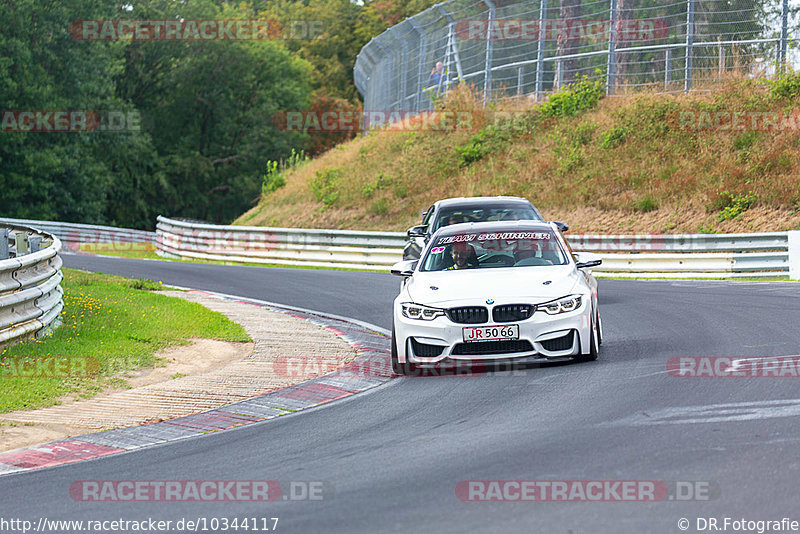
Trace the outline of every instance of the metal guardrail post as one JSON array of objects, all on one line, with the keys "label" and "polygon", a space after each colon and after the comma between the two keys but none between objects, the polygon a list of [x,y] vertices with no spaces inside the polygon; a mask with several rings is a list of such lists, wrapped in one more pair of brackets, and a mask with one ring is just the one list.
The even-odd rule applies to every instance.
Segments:
[{"label": "metal guardrail post", "polygon": [[611,0],[610,5],[609,30],[608,53],[607,64],[606,87],[606,95],[608,96],[612,95],[614,91],[616,64],[616,55],[615,51],[616,33],[617,0]]},{"label": "metal guardrail post", "polygon": [[544,57],[544,47],[546,35],[545,23],[545,19],[547,8],[547,0],[540,0],[539,24],[539,28],[537,50],[536,70],[535,93],[536,102],[538,102],[542,92],[543,74],[544,67],[543,63]]},{"label": "metal guardrail post", "polygon": [[486,45],[486,54],[484,72],[485,76],[484,81],[484,106],[491,100],[492,78],[492,59],[493,41],[491,37],[493,33],[493,29],[496,11],[494,3],[490,0],[482,0],[489,8],[489,15],[487,28]]},{"label": "metal guardrail post", "polygon": [[0,260],[7,259],[9,258],[9,232],[8,228],[0,228]]},{"label": "metal guardrail post", "polygon": [[37,252],[41,249],[42,237],[40,236],[32,236],[29,238],[30,252],[33,253]]},{"label": "metal guardrail post", "polygon": [[788,231],[788,252],[789,274],[789,278],[793,280],[800,280],[800,230],[796,230],[792,231]]},{"label": "metal guardrail post", "polygon": [[685,70],[684,91],[687,92],[692,89],[692,66],[694,38],[694,16],[695,0],[687,0],[687,20],[685,54]]},{"label": "metal guardrail post", "polygon": [[29,253],[28,237],[26,232],[17,231],[15,234],[15,245],[16,257],[20,257]]}]

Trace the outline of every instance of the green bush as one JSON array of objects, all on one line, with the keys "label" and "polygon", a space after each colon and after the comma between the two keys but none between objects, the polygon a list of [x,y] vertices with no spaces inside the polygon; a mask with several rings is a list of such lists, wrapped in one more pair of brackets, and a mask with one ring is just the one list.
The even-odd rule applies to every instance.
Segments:
[{"label": "green bush", "polygon": [[743,195],[733,196],[727,191],[723,192],[728,194],[731,201],[731,205],[724,207],[718,215],[718,222],[732,219],[739,218],[743,212],[747,211],[757,200],[757,196],[751,192]]},{"label": "green bush", "polygon": [[600,144],[601,148],[607,149],[614,148],[624,143],[628,135],[628,131],[627,128],[621,127],[615,127],[603,133]]},{"label": "green bush", "polygon": [[341,172],[336,168],[323,171],[317,171],[314,176],[310,181],[310,187],[317,201],[322,203],[326,208],[332,205],[338,200],[339,196],[338,183],[341,177]]},{"label": "green bush", "polygon": [[536,109],[540,116],[549,118],[573,116],[580,112],[594,108],[605,93],[604,86],[602,80],[590,81],[586,75],[580,81],[565,85],[563,89],[550,95],[548,99]]},{"label": "green bush", "polygon": [[487,125],[470,138],[467,145],[462,147],[456,147],[456,151],[459,156],[460,166],[464,167],[482,159],[485,156],[494,152],[502,151],[511,137],[511,131],[504,129],[500,129],[492,125]]},{"label": "green bush", "polygon": [[592,141],[597,127],[595,124],[587,122],[582,122],[575,129],[572,135],[574,142],[580,145],[589,145]]},{"label": "green bush", "polygon": [[309,159],[303,150],[298,152],[292,149],[290,156],[287,160],[275,161],[267,160],[265,172],[262,178],[262,195],[266,196],[282,187],[286,185],[285,172],[296,168]]},{"label": "green bush", "polygon": [[633,206],[635,210],[642,213],[646,213],[657,210],[659,206],[658,200],[649,195],[648,195],[636,201],[635,201]]},{"label": "green bush", "polygon": [[768,81],[767,82],[770,90],[770,94],[775,98],[781,99],[786,98],[792,99],[800,97],[800,72],[787,71]]},{"label": "green bush", "polygon": [[370,198],[376,191],[384,189],[392,185],[393,179],[384,175],[383,173],[380,173],[375,183],[369,183],[365,185],[362,189],[362,193],[365,198]]},{"label": "green bush", "polygon": [[584,153],[581,147],[576,145],[570,145],[561,151],[561,155],[558,156],[557,163],[557,169],[560,175],[564,175],[573,172],[585,163]]}]

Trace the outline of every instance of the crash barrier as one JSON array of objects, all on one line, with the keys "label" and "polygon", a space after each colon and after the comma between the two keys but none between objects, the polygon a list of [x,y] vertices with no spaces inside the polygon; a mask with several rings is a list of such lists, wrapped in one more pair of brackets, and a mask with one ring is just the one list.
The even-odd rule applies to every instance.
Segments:
[{"label": "crash barrier", "polygon": [[[573,250],[597,252],[603,259],[603,265],[593,270],[598,276],[732,278],[785,278],[800,279],[800,231],[739,234],[659,235],[567,235]],[[179,221],[158,216],[156,245],[158,255],[174,258],[211,260],[240,263],[320,266],[375,270],[386,270],[401,258],[406,237],[405,233],[212,225]]]},{"label": "crash barrier", "polygon": [[[44,221],[21,219],[0,218],[0,224],[23,225],[31,226],[58,237],[62,243],[64,248],[63,252],[89,252],[106,250],[110,252],[119,252],[131,250],[154,250],[155,244],[156,232],[106,226],[61,222]],[[91,245],[86,251],[87,245]]]},{"label": "crash barrier", "polygon": [[364,231],[228,226],[192,223],[174,220],[159,216],[156,231],[157,254],[174,258],[213,260],[243,263],[316,266],[376,270],[385,270],[401,259],[403,246],[406,239],[405,233]]},{"label": "crash barrier", "polygon": [[59,316],[63,308],[63,292],[59,284],[62,280],[60,251],[62,244],[59,238],[50,233],[29,226],[0,223],[0,346],[33,336],[39,337],[48,333],[60,323]]}]

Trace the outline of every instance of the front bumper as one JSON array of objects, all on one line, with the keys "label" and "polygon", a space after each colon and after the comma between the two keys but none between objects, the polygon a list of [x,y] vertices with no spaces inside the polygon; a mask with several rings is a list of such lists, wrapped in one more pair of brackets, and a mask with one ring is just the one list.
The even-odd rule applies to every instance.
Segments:
[{"label": "front bumper", "polygon": [[[483,363],[494,362],[538,363],[571,360],[588,349],[591,332],[591,300],[586,298],[579,309],[553,316],[537,310],[530,319],[508,323],[462,324],[453,322],[446,316],[427,321],[406,318],[401,314],[399,306],[395,306],[395,337],[397,345],[398,360],[402,363],[410,362],[421,367],[430,367],[455,363],[479,362]],[[463,328],[474,326],[505,326],[509,324],[519,324],[519,339],[515,342],[476,342],[464,343],[463,338]]]}]

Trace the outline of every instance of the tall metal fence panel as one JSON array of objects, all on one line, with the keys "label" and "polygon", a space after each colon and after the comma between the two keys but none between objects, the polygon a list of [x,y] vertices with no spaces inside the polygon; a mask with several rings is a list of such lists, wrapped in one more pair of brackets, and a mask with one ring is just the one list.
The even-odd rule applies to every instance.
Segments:
[{"label": "tall metal fence panel", "polygon": [[667,93],[707,87],[733,72],[746,76],[764,75],[798,62],[797,7],[795,0],[720,0],[538,0],[519,2],[496,0],[447,0],[401,22],[371,40],[358,54],[354,70],[355,83],[363,98],[365,110],[394,111],[417,111],[433,109],[436,99],[459,84],[470,84],[483,93],[485,101],[507,97],[528,97],[535,99],[583,76],[591,80],[603,79],[608,96],[646,87]]}]

